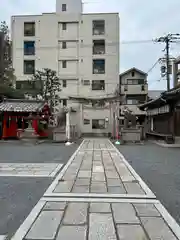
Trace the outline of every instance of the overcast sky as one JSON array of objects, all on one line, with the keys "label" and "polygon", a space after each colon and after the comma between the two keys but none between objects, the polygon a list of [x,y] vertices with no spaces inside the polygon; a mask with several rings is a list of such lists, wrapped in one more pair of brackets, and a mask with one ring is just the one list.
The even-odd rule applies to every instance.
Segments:
[{"label": "overcast sky", "polygon": [[[117,0],[84,0],[84,12],[88,13],[91,12],[119,12],[120,18],[120,42],[125,41],[150,40],[162,36],[167,33],[180,33],[180,0],[123,0],[125,1]],[[158,58],[164,55],[163,49],[165,44],[149,43],[141,43],[131,44],[133,43],[125,44],[121,43],[120,50],[120,72],[124,71],[132,67],[136,67],[146,72],[148,71]],[[11,15],[22,14],[39,14],[43,12],[51,12],[55,11],[55,0],[1,0],[0,15],[0,20],[6,20],[9,24]],[[165,80],[160,79],[160,65],[157,65],[149,75],[148,80],[150,89],[166,89],[166,84]],[[177,57],[180,51],[180,44],[173,44],[171,48],[171,55]]]}]

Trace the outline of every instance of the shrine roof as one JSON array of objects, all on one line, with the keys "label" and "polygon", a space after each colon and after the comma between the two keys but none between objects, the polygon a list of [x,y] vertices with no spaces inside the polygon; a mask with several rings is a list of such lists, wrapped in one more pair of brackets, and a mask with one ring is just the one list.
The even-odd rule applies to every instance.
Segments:
[{"label": "shrine roof", "polygon": [[0,103],[0,112],[34,112],[41,111],[45,104],[45,102],[44,101],[28,100],[22,99],[24,100],[14,99],[5,99],[4,101]]}]

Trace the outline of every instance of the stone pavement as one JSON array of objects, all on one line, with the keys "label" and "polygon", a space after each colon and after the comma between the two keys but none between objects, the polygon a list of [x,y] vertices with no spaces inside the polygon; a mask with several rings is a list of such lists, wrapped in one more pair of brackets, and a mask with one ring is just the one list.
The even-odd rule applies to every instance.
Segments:
[{"label": "stone pavement", "polygon": [[60,170],[63,165],[64,164],[48,163],[0,163],[0,176],[8,176],[27,177],[54,177]]},{"label": "stone pavement", "polygon": [[39,240],[43,239],[52,240],[69,240],[73,239],[86,240],[144,240],[153,240],[157,239],[166,240],[174,240],[180,239],[180,229],[174,219],[170,216],[166,210],[147,186],[108,139],[85,139],[78,149],[73,155],[38,203],[13,237],[12,240],[20,240],[24,239],[29,240]]}]

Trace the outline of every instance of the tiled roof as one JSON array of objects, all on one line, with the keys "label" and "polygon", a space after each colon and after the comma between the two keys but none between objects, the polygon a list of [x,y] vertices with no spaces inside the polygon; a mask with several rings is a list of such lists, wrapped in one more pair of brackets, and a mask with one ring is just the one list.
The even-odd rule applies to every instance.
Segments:
[{"label": "tiled roof", "polygon": [[168,101],[178,101],[180,98],[180,87],[178,86],[175,88],[171,89],[168,91],[162,92],[158,98],[151,100],[139,106],[139,109],[142,110],[146,108],[152,108],[152,109],[157,107],[159,105],[166,105]]},{"label": "tiled roof", "polygon": [[154,99],[158,98],[161,94],[161,93],[165,91],[163,90],[149,90],[148,93],[148,95],[150,99]]},{"label": "tiled roof", "polygon": [[44,105],[44,102],[42,101],[20,100],[6,100],[0,103],[0,112],[31,112],[35,112],[42,109]]},{"label": "tiled roof", "polygon": [[138,69],[134,67],[130,69],[128,69],[128,70],[123,72],[123,73],[120,74],[120,77],[132,71],[134,71],[138,72],[143,75],[146,75],[147,77],[148,74],[144,72],[143,71]]}]

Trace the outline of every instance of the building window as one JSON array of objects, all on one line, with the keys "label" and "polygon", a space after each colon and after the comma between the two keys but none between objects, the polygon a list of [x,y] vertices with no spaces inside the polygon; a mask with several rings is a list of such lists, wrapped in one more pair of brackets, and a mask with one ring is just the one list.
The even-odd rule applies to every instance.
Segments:
[{"label": "building window", "polygon": [[62,23],[62,30],[67,30],[67,23],[63,22],[65,23]]},{"label": "building window", "polygon": [[90,124],[90,120],[88,119],[84,119],[84,125],[89,125]]},{"label": "building window", "polygon": [[105,54],[105,40],[93,40],[93,54]]},{"label": "building window", "polygon": [[67,68],[67,61],[65,60],[63,61],[62,62],[62,68]]},{"label": "building window", "polygon": [[66,4],[62,4],[62,9],[63,13],[65,11],[67,11],[67,5]]},{"label": "building window", "polygon": [[103,59],[95,59],[97,60],[93,60],[93,74],[105,74],[105,60]]},{"label": "building window", "polygon": [[133,72],[135,71],[131,72],[131,76],[134,77],[135,76],[135,72]]},{"label": "building window", "polygon": [[124,87],[124,91],[128,91],[128,86],[126,84]]},{"label": "building window", "polygon": [[143,79],[138,79],[138,84],[141,84],[139,85],[143,84],[142,85],[145,84],[145,80]]},{"label": "building window", "polygon": [[97,119],[99,120],[95,119],[92,119],[92,129],[105,129],[105,120],[103,119]]},{"label": "building window", "polygon": [[143,84],[141,87],[141,91],[145,91],[145,86]]},{"label": "building window", "polygon": [[67,44],[64,40],[62,43],[62,49],[66,49],[67,48]]},{"label": "building window", "polygon": [[127,99],[126,102],[126,104],[130,105],[134,105],[138,104],[138,100],[134,99]]},{"label": "building window", "polygon": [[63,99],[63,106],[67,106],[67,99]]},{"label": "building window", "polygon": [[24,36],[35,36],[35,22],[25,22],[24,25]]},{"label": "building window", "polygon": [[35,60],[24,60],[24,74],[34,74],[35,72]]},{"label": "building window", "polygon": [[24,41],[24,55],[35,55],[35,41]]},{"label": "building window", "polygon": [[67,81],[65,80],[63,80],[62,83],[63,88],[67,87]]},{"label": "building window", "polygon": [[127,79],[127,84],[130,85],[138,85],[139,84],[139,80],[137,79]]},{"label": "building window", "polygon": [[92,83],[92,90],[105,90],[105,81],[103,80],[93,80]]},{"label": "building window", "polygon": [[105,21],[103,20],[94,20],[93,23],[93,35],[104,35],[105,33]]}]

